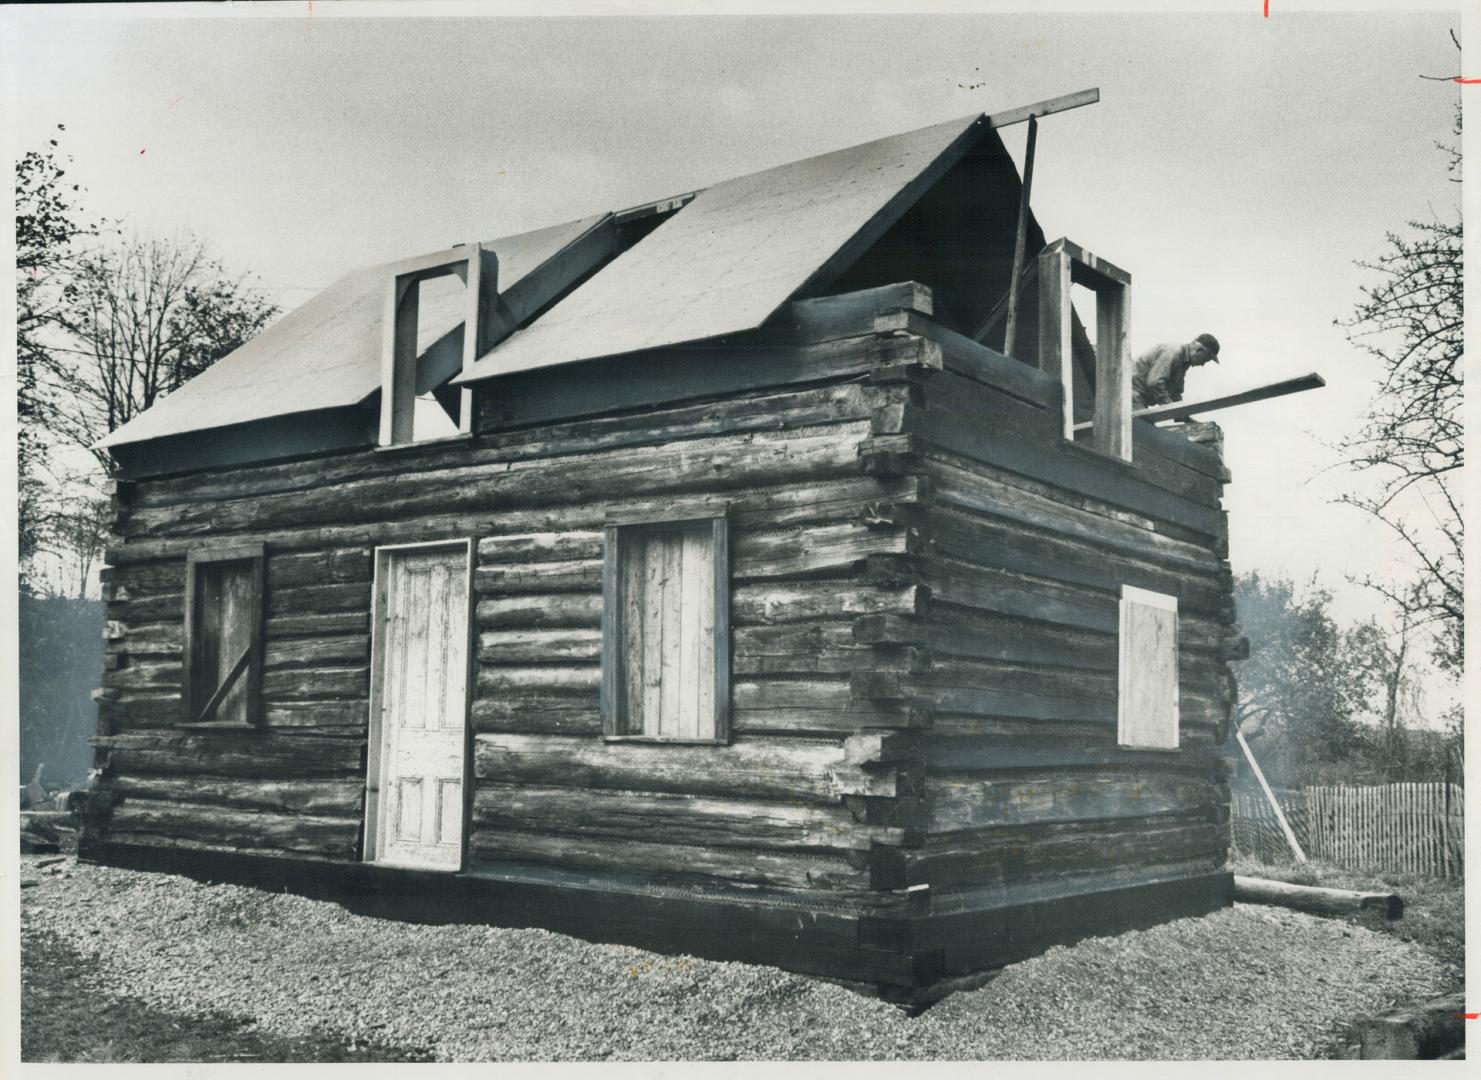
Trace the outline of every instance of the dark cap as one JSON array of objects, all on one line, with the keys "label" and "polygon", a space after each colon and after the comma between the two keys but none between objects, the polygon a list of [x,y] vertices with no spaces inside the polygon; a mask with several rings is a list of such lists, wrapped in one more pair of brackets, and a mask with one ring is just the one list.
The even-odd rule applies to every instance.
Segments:
[{"label": "dark cap", "polygon": [[1211,334],[1207,333],[1199,334],[1195,339],[1196,342],[1203,345],[1208,351],[1213,362],[1218,362],[1218,354],[1220,347],[1218,340]]}]

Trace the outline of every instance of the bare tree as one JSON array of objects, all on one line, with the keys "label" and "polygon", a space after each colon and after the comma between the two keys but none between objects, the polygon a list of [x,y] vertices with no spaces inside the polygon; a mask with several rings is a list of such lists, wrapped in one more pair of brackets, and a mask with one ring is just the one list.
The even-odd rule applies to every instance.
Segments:
[{"label": "bare tree", "polygon": [[104,473],[112,476],[114,465],[107,452],[93,449],[98,441],[259,332],[278,311],[242,278],[231,278],[201,239],[187,235],[175,240],[136,238],[78,259],[63,320],[72,344],[52,349],[53,356],[66,357],[48,366],[46,426],[59,441],[90,450]]},{"label": "bare tree", "polygon": [[[1350,495],[1344,500],[1383,521],[1410,554],[1414,576],[1410,582],[1363,580],[1405,612],[1406,626],[1432,624],[1437,636],[1435,659],[1442,667],[1458,672],[1463,651],[1463,520],[1459,486],[1464,462],[1461,412],[1463,393],[1463,279],[1462,228],[1458,207],[1453,216],[1409,222],[1407,234],[1389,233],[1386,250],[1374,260],[1358,264],[1377,275],[1345,325],[1351,338],[1381,361],[1383,374],[1363,429],[1341,445],[1351,466],[1379,478],[1376,495]],[[1452,179],[1459,182],[1461,121],[1458,110],[1454,125],[1456,144],[1442,147],[1449,155]]]},{"label": "bare tree", "polygon": [[1422,604],[1412,590],[1406,605],[1398,609],[1397,627],[1387,629],[1372,621],[1359,625],[1349,634],[1350,652],[1354,664],[1381,695],[1381,710],[1378,714],[1380,737],[1374,749],[1375,762],[1384,782],[1395,782],[1409,777],[1411,760],[1407,718],[1419,718],[1422,705],[1422,686],[1419,678],[1421,661],[1415,654],[1416,629],[1424,617]]}]

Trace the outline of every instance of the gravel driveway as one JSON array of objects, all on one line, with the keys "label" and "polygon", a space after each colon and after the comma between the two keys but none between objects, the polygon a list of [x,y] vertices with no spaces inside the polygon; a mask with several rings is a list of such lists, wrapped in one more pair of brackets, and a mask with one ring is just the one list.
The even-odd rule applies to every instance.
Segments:
[{"label": "gravel driveway", "polygon": [[23,935],[43,935],[89,958],[96,987],[179,1017],[223,1015],[251,1020],[264,1034],[396,1047],[448,1061],[531,1060],[1306,1058],[1323,1054],[1346,1023],[1395,1003],[1431,997],[1442,986],[1440,967],[1419,947],[1359,927],[1279,909],[1243,906],[1109,939],[1093,939],[1010,967],[980,990],[956,994],[916,1019],[836,986],[769,968],[656,955],[628,947],[592,944],[541,930],[412,925],[353,915],[328,902],[67,861],[38,871],[32,857],[22,857],[22,874],[39,882],[23,891]]}]

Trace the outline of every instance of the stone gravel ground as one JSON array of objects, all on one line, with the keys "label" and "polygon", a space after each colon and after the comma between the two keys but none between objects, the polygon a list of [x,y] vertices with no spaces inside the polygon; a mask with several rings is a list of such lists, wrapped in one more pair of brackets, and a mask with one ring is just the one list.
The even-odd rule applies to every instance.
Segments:
[{"label": "stone gravel ground", "polygon": [[[22,877],[37,881],[23,892],[23,1032],[37,1028],[27,1011],[55,1007],[60,982],[171,1024],[198,1024],[250,1046],[246,1056],[278,1055],[278,1060],[487,1060],[1224,1059],[1313,1058],[1333,1052],[1344,1028],[1358,1017],[1441,993],[1447,972],[1420,946],[1357,926],[1280,909],[1239,905],[1212,915],[1061,948],[1008,968],[980,990],[958,993],[917,1018],[830,984],[764,967],[662,956],[627,947],[594,944],[540,930],[404,924],[352,914],[334,904],[288,895],[65,861],[41,868],[34,857],[22,857]],[[66,1052],[28,1040],[28,1057]],[[67,970],[46,969],[49,957],[71,957]]]}]

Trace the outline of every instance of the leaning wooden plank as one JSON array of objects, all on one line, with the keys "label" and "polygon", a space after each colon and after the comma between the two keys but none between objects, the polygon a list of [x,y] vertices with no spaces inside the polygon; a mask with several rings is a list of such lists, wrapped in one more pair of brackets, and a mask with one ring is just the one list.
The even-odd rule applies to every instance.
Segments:
[{"label": "leaning wooden plank", "polygon": [[1037,133],[1037,118],[1031,115],[1029,121],[1013,259],[1011,268],[1007,318],[1004,340],[1003,352],[1011,357],[1014,351],[1018,317],[1018,296],[1024,263]]},{"label": "leaning wooden plank", "polygon": [[1305,863],[1307,859],[1279,803],[1266,779],[1262,770],[1241,730],[1236,726],[1235,731],[1236,740],[1251,768],[1294,856],[1297,863]]},{"label": "leaning wooden plank", "polygon": [[[1202,413],[1324,387],[1325,379],[1315,372],[1228,395],[1191,402],[1176,402],[1133,410],[1133,418],[1154,421],[1169,418],[1185,418],[1195,413]],[[1076,431],[1093,428],[1093,420],[1074,425]]]},{"label": "leaning wooden plank", "polygon": [[1283,882],[1235,875],[1233,897],[1235,901],[1283,906],[1321,914],[1340,915],[1371,911],[1381,912],[1387,919],[1398,919],[1403,915],[1404,903],[1398,893],[1368,893],[1349,890],[1298,885]]}]

